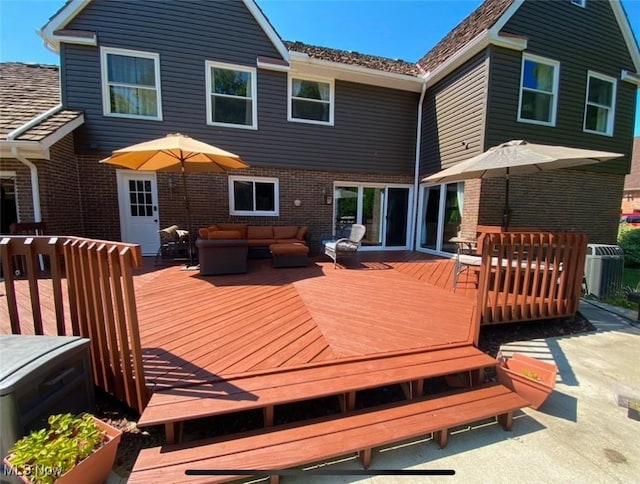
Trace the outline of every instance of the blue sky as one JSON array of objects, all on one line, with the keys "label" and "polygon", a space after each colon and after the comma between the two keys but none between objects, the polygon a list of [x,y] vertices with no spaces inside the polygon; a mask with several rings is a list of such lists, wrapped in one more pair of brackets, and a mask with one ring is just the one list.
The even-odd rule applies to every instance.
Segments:
[{"label": "blue sky", "polygon": [[[393,58],[416,61],[480,4],[480,0],[258,0],[259,5],[283,39]],[[64,0],[0,0],[0,61],[14,61],[59,64],[58,56],[46,50],[42,42],[35,32],[64,4]],[[636,37],[640,36],[640,0],[622,0]],[[635,135],[640,137],[640,92],[636,114]]]}]

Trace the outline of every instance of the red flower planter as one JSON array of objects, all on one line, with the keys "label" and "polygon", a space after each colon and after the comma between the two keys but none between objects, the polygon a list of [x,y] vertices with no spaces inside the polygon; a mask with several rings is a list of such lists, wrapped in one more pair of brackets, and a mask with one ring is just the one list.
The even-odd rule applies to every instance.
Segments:
[{"label": "red flower planter", "polygon": [[521,354],[515,353],[510,359],[498,358],[499,363],[496,369],[499,382],[529,401],[532,408],[537,409],[544,403],[549,395],[554,390],[557,372],[557,366]]}]

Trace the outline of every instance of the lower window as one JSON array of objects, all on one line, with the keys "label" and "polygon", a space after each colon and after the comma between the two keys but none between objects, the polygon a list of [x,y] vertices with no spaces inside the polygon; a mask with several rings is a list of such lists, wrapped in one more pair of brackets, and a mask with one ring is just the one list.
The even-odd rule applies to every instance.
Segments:
[{"label": "lower window", "polygon": [[279,216],[279,183],[277,178],[234,176],[229,176],[229,199],[230,215]]}]

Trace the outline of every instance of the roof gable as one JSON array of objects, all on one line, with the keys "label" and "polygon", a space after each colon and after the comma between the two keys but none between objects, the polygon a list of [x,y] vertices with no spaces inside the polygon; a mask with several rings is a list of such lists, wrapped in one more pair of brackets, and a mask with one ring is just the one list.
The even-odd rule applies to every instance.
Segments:
[{"label": "roof gable", "polygon": [[[58,52],[59,46],[60,41],[88,44],[86,33],[79,32],[75,35],[63,29],[93,0],[68,0],[66,4],[57,12],[48,21],[39,32],[40,36]],[[288,61],[288,52],[283,42],[269,21],[254,0],[241,0],[283,59]],[[95,37],[91,40],[95,43]]]},{"label": "roof gable", "polygon": [[[424,70],[428,72],[435,70],[454,57],[467,46],[484,33],[488,32],[495,37],[518,10],[526,0],[485,0],[481,5],[450,32],[432,49],[418,61],[418,65]],[[640,50],[629,21],[620,0],[609,0],[612,9],[634,65],[636,72],[640,72]]]}]

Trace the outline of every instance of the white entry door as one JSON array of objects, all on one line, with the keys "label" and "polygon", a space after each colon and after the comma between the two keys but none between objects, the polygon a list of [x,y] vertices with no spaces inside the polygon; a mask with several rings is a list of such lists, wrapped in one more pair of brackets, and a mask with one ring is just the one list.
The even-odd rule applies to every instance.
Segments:
[{"label": "white entry door", "polygon": [[155,255],[159,247],[159,231],[156,174],[152,172],[141,172],[117,170],[121,233],[123,242],[139,244],[143,255]]}]

